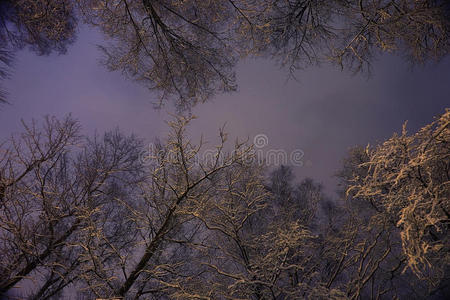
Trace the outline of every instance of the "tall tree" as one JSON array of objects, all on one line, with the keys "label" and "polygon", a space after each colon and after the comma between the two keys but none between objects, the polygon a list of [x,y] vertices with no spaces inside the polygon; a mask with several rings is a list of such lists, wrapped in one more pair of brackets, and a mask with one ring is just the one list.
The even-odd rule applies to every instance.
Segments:
[{"label": "tall tree", "polygon": [[308,178],[296,184],[290,168],[283,166],[266,176],[266,171],[253,156],[252,148],[239,143],[231,154],[224,153],[226,134],[220,132],[221,141],[213,154],[202,155],[202,143],[196,145],[188,139],[185,131],[190,119],[179,117],[169,123],[172,129],[166,141],[156,144],[144,155],[137,140],[112,131],[101,138],[86,139],[80,136],[78,124],[70,118],[60,121],[49,117],[41,128],[35,124],[27,125],[24,134],[3,144],[0,165],[0,286],[2,293],[9,293],[20,285],[32,284],[27,296],[36,299],[60,297],[71,287],[77,289],[80,297],[99,298],[117,297],[161,299],[215,299],[219,298],[272,299],[294,298],[345,299],[366,299],[416,297],[438,298],[446,293],[448,268],[448,111],[443,116],[414,135],[395,136],[376,148],[357,148],[351,151],[339,176],[347,193],[346,202],[331,201],[324,196],[319,184]]},{"label": "tall tree", "polygon": [[448,238],[450,203],[449,198],[450,171],[449,149],[450,129],[450,112],[448,109],[440,118],[423,128],[415,134],[408,136],[405,123],[402,133],[394,136],[375,148],[366,148],[366,162],[359,165],[367,170],[363,176],[355,178],[354,182],[349,185],[348,192],[355,196],[369,201],[377,211],[384,214],[389,221],[399,228],[403,250],[407,260],[408,267],[420,278],[428,279],[433,283],[440,280],[449,265],[449,243]]},{"label": "tall tree", "polygon": [[[111,200],[118,197],[127,198],[126,193],[140,180],[142,172],[138,154],[139,141],[132,137],[127,138],[117,132],[107,133],[104,138],[87,141],[79,135],[79,124],[69,117],[61,121],[54,118],[46,118],[42,128],[35,123],[25,125],[25,131],[21,136],[13,138],[2,146],[0,162],[0,261],[0,294],[4,296],[20,284],[36,287],[30,289],[30,298],[45,299],[59,295],[69,285],[79,281],[83,271],[83,252],[76,246],[90,228],[91,215],[107,229],[105,239],[119,251],[126,247],[129,237],[119,211],[120,207]],[[102,260],[110,260],[106,252]],[[106,247],[103,239],[101,246]]]}]

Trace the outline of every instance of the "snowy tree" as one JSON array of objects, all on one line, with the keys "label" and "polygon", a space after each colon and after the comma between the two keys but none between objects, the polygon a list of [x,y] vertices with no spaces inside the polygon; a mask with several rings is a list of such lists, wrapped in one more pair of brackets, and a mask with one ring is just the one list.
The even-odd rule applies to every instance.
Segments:
[{"label": "snowy tree", "polygon": [[433,283],[439,282],[449,264],[449,248],[448,233],[450,204],[449,171],[450,167],[449,144],[449,136],[450,113],[448,109],[441,117],[412,135],[408,135],[405,123],[402,133],[394,136],[376,147],[368,147],[365,151],[365,161],[358,165],[366,171],[353,178],[353,182],[349,186],[347,192],[354,197],[367,200],[379,214],[398,228],[401,239],[403,252],[407,260],[407,266],[420,278],[429,280]]}]

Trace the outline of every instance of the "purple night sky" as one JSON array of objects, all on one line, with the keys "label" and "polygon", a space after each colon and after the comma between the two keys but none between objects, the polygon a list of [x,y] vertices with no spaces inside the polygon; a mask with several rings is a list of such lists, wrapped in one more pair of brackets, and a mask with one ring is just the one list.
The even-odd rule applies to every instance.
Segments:
[{"label": "purple night sky", "polygon": [[[270,140],[267,149],[284,149],[288,152],[298,148],[304,150],[306,166],[293,168],[299,178],[308,176],[321,181],[331,193],[336,185],[333,175],[340,166],[340,161],[350,147],[384,140],[400,130],[403,122],[408,119],[408,130],[413,132],[428,123],[450,105],[450,59],[445,59],[438,64],[412,69],[400,58],[384,55],[374,65],[372,78],[367,79],[362,75],[353,76],[329,66],[316,67],[296,72],[297,81],[287,79],[287,72],[266,60],[251,60],[239,63],[237,71],[239,88],[238,92],[217,96],[210,102],[196,107],[192,113],[199,117],[190,126],[190,133],[196,139],[202,134],[213,146],[218,130],[225,123],[232,142],[236,137],[253,139],[256,134],[266,134]],[[21,129],[20,120],[39,119],[46,114],[60,116],[70,113],[79,120],[86,133],[92,134],[95,130],[100,133],[118,127],[127,133],[135,133],[150,143],[154,137],[164,138],[167,128],[163,121],[170,119],[168,112],[174,111],[168,106],[159,111],[153,109],[152,102],[156,100],[156,96],[140,85],[129,80],[119,73],[110,73],[98,63],[100,53],[95,46],[101,39],[101,35],[84,27],[79,33],[77,42],[71,47],[66,55],[41,57],[23,50],[17,57],[11,80],[4,82],[10,104],[0,107],[1,125],[0,136],[2,140]]]}]

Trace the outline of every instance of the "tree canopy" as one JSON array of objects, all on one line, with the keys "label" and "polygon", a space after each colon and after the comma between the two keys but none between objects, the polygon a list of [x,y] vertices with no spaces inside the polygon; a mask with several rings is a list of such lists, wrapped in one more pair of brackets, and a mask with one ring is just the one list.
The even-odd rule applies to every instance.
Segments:
[{"label": "tree canopy", "polygon": [[[16,1],[10,0],[2,0],[0,3],[0,80],[7,78],[13,61],[14,56],[18,50],[28,47],[34,52],[40,55],[46,55],[53,52],[64,53],[69,45],[74,42],[77,24],[77,19],[75,15],[75,2],[68,0],[20,0]],[[5,91],[0,91],[0,102],[5,102],[6,98]]]},{"label": "tree canopy", "polygon": [[[408,134],[406,129],[376,146],[357,147],[349,151],[337,176],[341,185],[338,197],[327,196],[321,184],[310,178],[296,179],[290,167],[281,165],[270,170],[257,155],[253,145],[237,140],[229,152],[226,132],[219,130],[219,143],[208,149],[206,143],[189,140],[187,130],[194,117],[176,115],[168,122],[169,132],[164,140],[155,141],[147,152],[138,137],[115,130],[90,137],[82,134],[80,122],[69,116],[60,119],[48,116],[41,121],[22,122],[23,131],[0,143],[0,298],[57,299],[66,296],[88,299],[377,299],[385,298],[444,299],[450,292],[449,220],[450,204],[450,113],[449,109],[415,134]],[[236,90],[235,67],[241,58],[265,56],[294,71],[312,64],[332,63],[352,72],[369,72],[372,59],[382,52],[396,52],[414,63],[438,60],[449,53],[450,6],[447,1],[429,0],[135,0],[0,0],[0,79],[8,78],[17,50],[28,48],[39,55],[62,54],[75,39],[78,23],[83,22],[101,31],[106,39],[100,42],[104,65],[142,83],[160,95],[159,106],[171,100],[181,112],[220,93]],[[6,94],[0,91],[0,101],[6,102]]]},{"label": "tree canopy", "polygon": [[394,136],[375,148],[367,148],[365,160],[357,166],[364,169],[363,173],[356,174],[347,191],[355,197],[366,199],[379,212],[385,215],[400,231],[403,250],[406,256],[408,265],[417,275],[424,279],[433,280],[435,276],[442,276],[449,264],[449,239],[448,228],[450,220],[450,180],[449,176],[450,160],[449,152],[450,132],[450,110],[447,110],[441,117],[412,135],[408,135],[405,123],[402,133]]},{"label": "tree canopy", "polygon": [[154,144],[150,152],[144,151],[137,137],[127,137],[115,131],[91,138],[80,136],[78,122],[69,117],[65,119],[46,118],[43,123],[24,124],[24,133],[5,142],[0,149],[0,291],[3,296],[36,299],[51,299],[68,295],[86,298],[187,299],[340,299],[419,298],[442,299],[449,289],[448,232],[449,111],[411,137],[404,132],[373,148],[357,148],[351,151],[339,175],[347,196],[336,200],[325,195],[320,184],[307,178],[297,183],[289,167],[281,166],[271,172],[258,162],[250,145],[238,142],[231,153],[225,151],[226,135],[222,131],[214,155],[200,156],[204,145],[186,139],[186,129],[191,120],[177,116],[169,123],[171,130],[166,140]]},{"label": "tree canopy", "polygon": [[[447,1],[429,0],[412,1],[408,0],[335,0],[331,1],[315,0],[220,0],[204,1],[194,0],[184,1],[162,0],[155,1],[115,0],[71,0],[13,1],[5,0],[0,3],[0,40],[2,44],[0,61],[4,66],[10,64],[10,58],[17,50],[27,45],[39,54],[64,51],[74,38],[78,19],[100,30],[106,38],[106,42],[98,41],[104,55],[103,62],[110,70],[120,71],[159,94],[159,105],[171,98],[180,110],[188,109],[197,103],[205,101],[217,93],[236,90],[234,68],[239,59],[245,57],[266,56],[276,60],[293,71],[310,65],[330,62],[353,72],[369,72],[372,59],[382,52],[393,52],[405,57],[412,63],[422,63],[431,59],[437,60],[449,53],[450,9]],[[4,79],[6,72],[0,73]]]}]

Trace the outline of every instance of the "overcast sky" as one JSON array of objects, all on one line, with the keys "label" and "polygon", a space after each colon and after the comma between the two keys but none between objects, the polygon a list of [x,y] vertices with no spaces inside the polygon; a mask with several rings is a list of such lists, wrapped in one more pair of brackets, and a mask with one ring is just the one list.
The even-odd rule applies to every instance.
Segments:
[{"label": "overcast sky", "polygon": [[[211,102],[197,106],[192,112],[199,118],[191,124],[190,133],[196,138],[203,134],[213,146],[219,128],[226,124],[226,130],[233,137],[249,138],[251,142],[256,134],[265,134],[270,142],[264,149],[282,149],[289,153],[298,148],[304,152],[304,166],[293,168],[298,177],[309,176],[325,184],[329,192],[333,190],[335,183],[333,175],[340,166],[340,161],[350,147],[384,140],[400,130],[403,122],[408,120],[408,129],[412,132],[432,121],[433,117],[443,112],[446,107],[450,107],[450,58],[437,64],[411,70],[402,59],[390,56],[382,56],[374,65],[373,76],[368,79],[361,75],[353,76],[334,68],[325,66],[310,68],[296,73],[297,81],[287,81],[287,73],[267,60],[251,60],[240,63],[237,70],[239,88],[238,92],[217,96]],[[46,114],[60,116],[70,113],[79,120],[86,133],[101,132],[118,127],[127,133],[135,133],[149,142],[156,137],[164,138],[167,128],[163,120],[170,119],[171,106],[158,111],[153,109],[152,102],[156,101],[155,95],[141,86],[128,80],[119,73],[111,73],[97,63],[101,53],[94,47],[102,39],[97,33],[84,29],[79,34],[79,38],[66,55],[60,56],[39,57],[24,50],[18,55],[12,78],[4,84],[9,93],[10,105],[3,105],[0,109],[0,136],[3,140],[12,133],[20,130],[20,120],[39,119]]]}]

